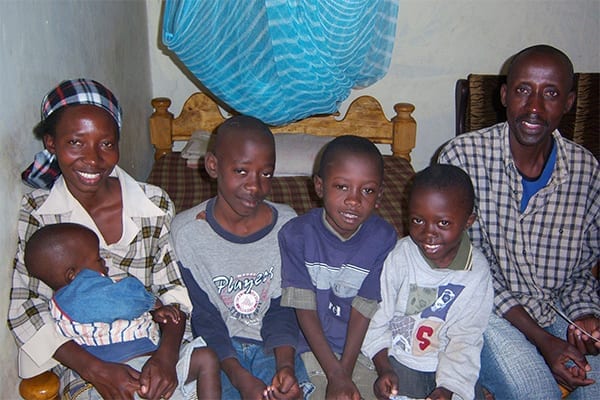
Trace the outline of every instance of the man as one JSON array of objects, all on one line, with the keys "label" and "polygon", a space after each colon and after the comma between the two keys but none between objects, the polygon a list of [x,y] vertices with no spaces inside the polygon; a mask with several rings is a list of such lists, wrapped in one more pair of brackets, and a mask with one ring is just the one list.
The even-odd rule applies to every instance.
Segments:
[{"label": "man", "polygon": [[[594,156],[582,147],[562,137],[556,128],[575,100],[573,65],[564,53],[548,45],[537,45],[523,50],[512,58],[506,84],[501,87],[501,100],[507,111],[507,122],[454,138],[440,151],[439,162],[461,166],[471,177],[476,191],[478,220],[470,230],[474,244],[482,249],[491,264],[495,293],[495,309],[485,333],[482,355],[481,382],[499,399],[560,399],[561,393],[555,380],[571,394],[569,398],[600,398],[600,351],[600,318],[599,282],[590,273],[600,258],[600,168]],[[561,318],[555,308],[563,311],[579,328]]]}]

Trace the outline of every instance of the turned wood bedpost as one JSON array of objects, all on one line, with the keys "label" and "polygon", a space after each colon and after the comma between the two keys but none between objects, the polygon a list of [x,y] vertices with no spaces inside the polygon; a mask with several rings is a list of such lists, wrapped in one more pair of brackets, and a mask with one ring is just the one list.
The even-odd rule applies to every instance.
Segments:
[{"label": "turned wood bedpost", "polygon": [[151,102],[154,109],[154,111],[150,118],[149,126],[150,130],[151,141],[155,148],[155,161],[172,151],[172,139],[171,139],[173,115],[168,109],[171,104],[171,100],[165,97],[153,98]]},{"label": "turned wood bedpost", "polygon": [[59,379],[53,371],[47,371],[36,376],[22,380],[19,386],[19,394],[26,400],[59,400],[59,388],[60,384]]},{"label": "turned wood bedpost", "polygon": [[411,115],[415,108],[411,103],[398,103],[393,106],[397,116],[392,118],[393,128],[393,136],[392,151],[394,156],[399,156],[411,161],[410,153],[415,146],[416,142],[416,121]]}]

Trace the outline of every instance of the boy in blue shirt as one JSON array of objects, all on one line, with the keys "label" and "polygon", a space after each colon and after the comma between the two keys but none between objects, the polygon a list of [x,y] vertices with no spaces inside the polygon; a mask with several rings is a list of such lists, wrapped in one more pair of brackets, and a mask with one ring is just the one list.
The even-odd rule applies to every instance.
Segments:
[{"label": "boy in blue shirt", "polygon": [[[316,193],[323,201],[324,207],[315,209],[288,222],[280,231],[279,238],[282,257],[282,305],[294,307],[305,339],[298,347],[312,380],[317,387],[315,398],[343,398],[358,399],[361,391],[371,393],[371,386],[376,376],[372,370],[361,363],[356,363],[370,319],[377,309],[380,299],[380,275],[384,259],[398,240],[394,227],[372,212],[377,208],[383,189],[383,158],[374,144],[365,138],[349,135],[336,138],[325,147],[317,174],[314,179]],[[361,389],[355,380],[357,376],[365,377],[367,382]]]}]

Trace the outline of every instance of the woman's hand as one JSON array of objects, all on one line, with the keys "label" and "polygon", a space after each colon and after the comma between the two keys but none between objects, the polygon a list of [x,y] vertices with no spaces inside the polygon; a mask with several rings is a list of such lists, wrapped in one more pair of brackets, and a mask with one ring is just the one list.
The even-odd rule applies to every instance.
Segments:
[{"label": "woman's hand", "polygon": [[134,399],[135,393],[139,391],[141,386],[140,381],[140,373],[136,370],[124,364],[104,362],[91,354],[73,341],[69,341],[60,346],[54,354],[54,358],[66,366],[79,374],[83,379],[92,384],[103,398],[110,399]]},{"label": "woman's hand", "polygon": [[166,359],[155,352],[145,364],[140,375],[140,388],[139,392],[140,397],[152,400],[161,398],[168,399],[172,396],[178,384],[176,369],[176,363]]},{"label": "woman's hand", "polygon": [[136,393],[140,388],[140,373],[134,369],[124,364],[112,363],[104,363],[104,367],[95,370],[91,377],[85,379],[91,383],[102,397],[106,399],[134,399]]}]

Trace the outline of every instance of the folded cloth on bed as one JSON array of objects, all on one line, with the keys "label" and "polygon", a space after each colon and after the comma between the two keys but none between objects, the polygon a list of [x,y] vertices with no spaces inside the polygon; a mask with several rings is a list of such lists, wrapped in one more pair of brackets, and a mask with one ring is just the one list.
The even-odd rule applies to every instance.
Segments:
[{"label": "folded cloth on bed", "polygon": [[181,152],[181,157],[187,160],[186,165],[191,168],[197,168],[199,165],[199,160],[203,157],[207,150],[211,137],[211,133],[203,130],[199,130],[193,132],[190,138],[185,146]]}]

